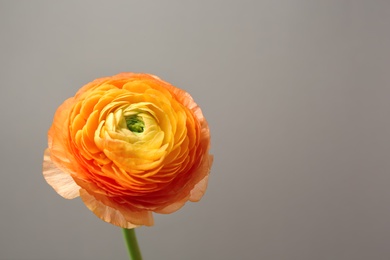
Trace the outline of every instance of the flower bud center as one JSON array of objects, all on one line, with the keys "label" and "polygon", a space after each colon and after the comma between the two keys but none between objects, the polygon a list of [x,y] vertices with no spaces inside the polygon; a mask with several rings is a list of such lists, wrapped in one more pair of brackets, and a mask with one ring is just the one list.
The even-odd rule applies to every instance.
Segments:
[{"label": "flower bud center", "polygon": [[125,117],[127,127],[131,132],[142,133],[144,130],[145,124],[141,117],[134,115],[129,116]]}]

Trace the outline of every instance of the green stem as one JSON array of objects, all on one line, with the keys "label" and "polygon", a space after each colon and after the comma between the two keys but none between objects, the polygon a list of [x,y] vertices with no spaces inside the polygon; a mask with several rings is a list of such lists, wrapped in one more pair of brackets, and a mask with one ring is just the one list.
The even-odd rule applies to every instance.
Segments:
[{"label": "green stem", "polygon": [[138,244],[135,232],[135,229],[128,229],[122,228],[125,240],[128,250],[130,256],[130,260],[142,260],[142,258],[140,250]]}]

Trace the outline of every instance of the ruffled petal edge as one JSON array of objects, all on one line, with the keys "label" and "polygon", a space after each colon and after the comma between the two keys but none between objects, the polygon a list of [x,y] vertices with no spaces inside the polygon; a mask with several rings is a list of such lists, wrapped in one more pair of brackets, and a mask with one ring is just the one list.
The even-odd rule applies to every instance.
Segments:
[{"label": "ruffled petal edge", "polygon": [[107,205],[101,201],[109,202],[107,197],[96,195],[98,194],[92,195],[85,189],[80,189],[80,196],[86,206],[90,210],[98,217],[104,221],[120,227],[128,229],[138,227],[143,225],[148,226],[152,226],[154,223],[153,219],[152,212],[148,211],[134,212],[129,209],[119,205],[115,205],[116,209]]},{"label": "ruffled petal edge", "polygon": [[75,182],[69,173],[67,173],[58,168],[52,161],[50,157],[50,152],[47,148],[44,153],[43,168],[43,175],[46,181],[58,194],[67,199],[73,199],[79,196],[79,192],[80,188]]}]

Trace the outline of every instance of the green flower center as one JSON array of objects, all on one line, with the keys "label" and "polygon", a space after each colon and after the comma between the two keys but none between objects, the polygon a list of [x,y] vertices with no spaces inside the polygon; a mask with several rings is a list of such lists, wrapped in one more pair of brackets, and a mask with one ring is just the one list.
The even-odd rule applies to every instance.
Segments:
[{"label": "green flower center", "polygon": [[142,133],[144,130],[145,124],[141,117],[135,116],[137,115],[133,115],[131,116],[125,117],[127,128],[132,132],[138,133]]}]

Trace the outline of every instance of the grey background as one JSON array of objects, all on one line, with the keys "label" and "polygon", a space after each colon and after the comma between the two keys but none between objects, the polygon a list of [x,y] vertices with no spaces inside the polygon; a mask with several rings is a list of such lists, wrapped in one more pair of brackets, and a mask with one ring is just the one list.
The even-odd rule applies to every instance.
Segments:
[{"label": "grey background", "polygon": [[120,229],[100,221],[78,199],[70,201],[61,198],[45,182],[41,174],[42,155],[47,143],[46,135],[56,108],[83,85],[95,78],[128,71],[152,73],[190,92],[202,109],[210,124],[212,135],[212,150],[215,160],[208,190],[201,203],[190,203],[173,215],[157,215],[155,227],[137,229],[139,240],[145,259],[190,259],[369,260],[390,259],[390,101],[390,1],[337,0],[317,1],[302,0],[290,1],[182,1],[16,1],[0,1],[0,143],[0,259],[127,259]]}]

